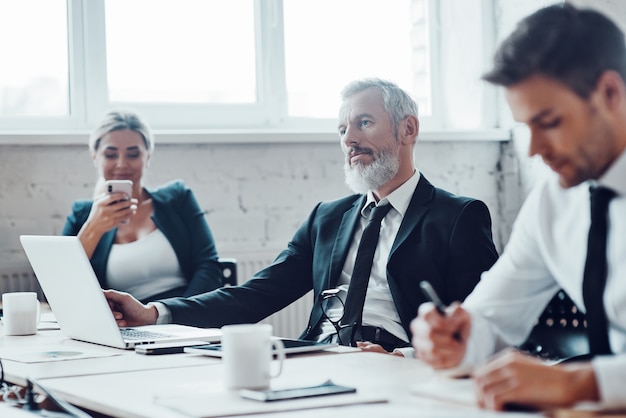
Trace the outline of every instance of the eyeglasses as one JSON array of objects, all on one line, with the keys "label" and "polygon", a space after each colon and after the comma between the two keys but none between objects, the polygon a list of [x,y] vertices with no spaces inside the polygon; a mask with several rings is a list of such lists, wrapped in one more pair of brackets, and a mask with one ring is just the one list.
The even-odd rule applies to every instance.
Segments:
[{"label": "eyeglasses", "polygon": [[[350,346],[356,346],[355,338],[356,324],[343,324],[341,323],[344,317],[345,311],[345,303],[339,295],[340,289],[336,288],[334,289],[328,289],[321,292],[320,299],[320,303],[323,315],[326,320],[332,324],[336,331],[337,338],[340,345],[346,345],[342,339],[342,333],[345,337],[346,333],[341,331],[347,328],[352,328],[350,335]],[[335,320],[331,319],[332,307],[332,302],[335,298],[341,304],[341,316]]]}]

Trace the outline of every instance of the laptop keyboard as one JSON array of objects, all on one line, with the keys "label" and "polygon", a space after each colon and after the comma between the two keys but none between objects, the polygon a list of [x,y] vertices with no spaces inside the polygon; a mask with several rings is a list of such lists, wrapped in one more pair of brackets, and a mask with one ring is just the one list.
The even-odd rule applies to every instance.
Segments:
[{"label": "laptop keyboard", "polygon": [[162,333],[140,330],[132,328],[120,328],[124,340],[132,341],[143,340],[151,340],[172,337],[172,335]]}]

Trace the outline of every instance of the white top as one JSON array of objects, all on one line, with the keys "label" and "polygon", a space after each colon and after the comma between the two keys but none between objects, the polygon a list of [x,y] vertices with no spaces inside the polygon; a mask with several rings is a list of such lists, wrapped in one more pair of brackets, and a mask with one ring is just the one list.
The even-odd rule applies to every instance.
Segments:
[{"label": "white top", "polygon": [[[383,328],[404,341],[409,342],[408,337],[402,325],[390,291],[386,273],[387,265],[392,246],[420,178],[420,173],[416,170],[412,177],[389,195],[380,201],[377,205],[391,204],[393,209],[382,219],[378,243],[375,252],[363,310],[363,325]],[[338,295],[345,303],[350,280],[353,270],[359,244],[371,210],[370,203],[376,204],[376,200],[370,190],[365,206],[361,211],[361,218],[353,237],[337,286],[340,290]],[[325,320],[322,324],[320,340],[337,332],[330,322]],[[329,316],[334,320],[341,316],[341,306],[338,302],[333,304],[335,308],[328,309]],[[333,314],[333,310],[338,313]]]},{"label": "white top", "polygon": [[111,288],[130,293],[136,298],[140,300],[172,289],[187,285],[183,275],[175,253],[170,243],[160,230],[157,229],[137,241],[123,244],[113,244],[108,260],[107,269],[107,284]]},{"label": "white top", "polygon": [[[476,364],[503,346],[521,343],[531,329],[535,320],[559,287],[563,288],[580,309],[584,309],[582,285],[590,220],[590,182],[566,189],[559,186],[557,176],[553,175],[533,190],[525,202],[516,220],[511,237],[501,257],[488,272],[483,273],[481,281],[463,304],[472,316],[472,329],[464,364]],[[597,183],[612,189],[618,194],[610,203],[607,248],[608,271],[604,301],[609,323],[609,335],[612,351],[618,355],[597,357],[592,362],[598,383],[602,400],[607,406],[626,406],[626,398],[623,391],[626,386],[626,151]]]}]

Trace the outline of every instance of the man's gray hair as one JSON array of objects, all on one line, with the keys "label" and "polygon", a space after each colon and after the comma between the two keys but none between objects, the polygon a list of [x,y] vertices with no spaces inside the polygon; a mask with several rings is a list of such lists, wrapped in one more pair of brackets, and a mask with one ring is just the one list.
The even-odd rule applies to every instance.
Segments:
[{"label": "man's gray hair", "polygon": [[413,116],[418,117],[418,108],[417,104],[407,92],[402,89],[395,83],[377,78],[363,78],[351,82],[341,91],[341,98],[344,102],[354,95],[370,88],[375,88],[382,92],[383,100],[383,104],[384,108],[390,116],[394,133],[396,136],[400,122],[409,116]]}]

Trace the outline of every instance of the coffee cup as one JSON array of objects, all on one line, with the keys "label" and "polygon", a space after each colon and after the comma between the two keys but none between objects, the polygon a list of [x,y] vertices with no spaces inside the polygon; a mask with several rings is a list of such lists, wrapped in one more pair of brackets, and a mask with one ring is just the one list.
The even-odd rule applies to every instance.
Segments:
[{"label": "coffee cup", "polygon": [[[269,387],[271,378],[280,375],[285,357],[284,346],[281,340],[272,336],[273,327],[268,324],[239,324],[237,325],[229,325],[222,327],[222,358],[225,370],[225,381],[228,389],[265,389]],[[273,347],[278,359],[274,362],[272,361],[273,357],[272,349]],[[273,368],[271,363],[275,363]],[[274,368],[274,373],[270,370]]]},{"label": "coffee cup", "polygon": [[36,292],[12,292],[2,294],[2,305],[3,311],[2,320],[5,335],[17,336],[22,335],[32,335],[37,333],[37,326],[39,321],[40,307]]}]

